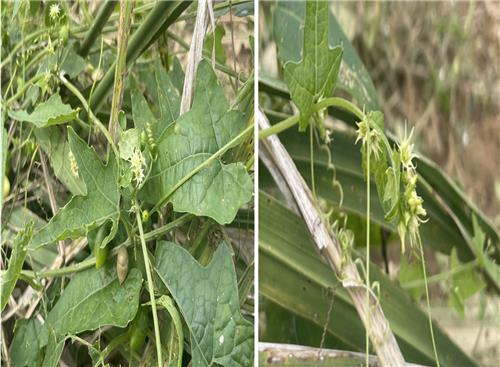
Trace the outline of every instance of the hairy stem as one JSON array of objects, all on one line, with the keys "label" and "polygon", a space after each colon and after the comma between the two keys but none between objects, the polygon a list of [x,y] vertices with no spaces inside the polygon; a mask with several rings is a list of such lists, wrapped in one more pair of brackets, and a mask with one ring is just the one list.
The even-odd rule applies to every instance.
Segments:
[{"label": "hairy stem", "polygon": [[[343,98],[337,97],[332,97],[323,100],[313,105],[313,112],[317,112],[325,108],[330,107],[336,107],[344,110],[353,114],[361,120],[365,117],[365,114],[357,107],[349,101]],[[278,123],[273,125],[269,128],[259,131],[259,141],[271,135],[279,133],[291,127],[298,123],[299,119],[299,115],[294,115]]]},{"label": "hairy stem", "polygon": [[159,367],[162,367],[162,358],[161,343],[159,327],[158,318],[157,312],[156,301],[154,294],[154,289],[153,282],[151,274],[151,266],[149,256],[147,249],[145,240],[144,235],[142,223],[141,212],[138,204],[136,199],[135,204],[135,208],[136,218],[138,226],[144,260],[147,279],[148,289],[150,297],[153,319],[157,357]]},{"label": "hairy stem", "polygon": [[366,274],[366,297],[367,317],[366,324],[367,322],[365,337],[365,363],[367,367],[369,366],[369,341],[370,319],[370,199],[371,201],[370,192],[370,148],[370,139],[367,139],[366,142],[367,157],[366,188],[367,193],[366,216]]},{"label": "hairy stem", "polygon": [[99,129],[103,134],[111,146],[116,157],[119,157],[118,151],[116,146],[109,132],[99,119],[94,115],[83,95],[79,92],[77,88],[66,79],[62,73],[59,76],[60,81],[79,99],[83,106],[86,112],[92,121]]},{"label": "hairy stem", "polygon": [[[52,269],[36,272],[36,276],[40,278],[46,278],[59,277],[85,270],[94,266],[96,261],[95,256],[75,264],[57,269]],[[193,214],[185,214],[175,220],[161,227],[155,229],[145,234],[144,237],[145,241],[153,240],[188,222],[193,218]],[[130,237],[112,250],[110,256],[116,256],[119,248],[123,246],[129,247],[132,243],[132,239]],[[28,270],[22,270],[21,275],[27,278],[31,279],[35,278],[35,272]]]}]

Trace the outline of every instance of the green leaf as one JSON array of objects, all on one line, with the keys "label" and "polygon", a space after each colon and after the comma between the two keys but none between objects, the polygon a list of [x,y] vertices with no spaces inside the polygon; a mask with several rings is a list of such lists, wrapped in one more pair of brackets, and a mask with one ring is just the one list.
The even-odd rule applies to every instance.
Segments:
[{"label": "green leaf", "polygon": [[119,283],[114,265],[109,263],[98,271],[92,268],[81,272],[75,275],[60,298],[49,313],[46,321],[53,329],[58,339],[67,335],[80,333],[84,331],[93,330],[109,325],[124,327],[134,318],[138,308],[140,291],[142,283],[142,277],[140,271],[134,268],[130,270],[123,284]]},{"label": "green leaf", "polygon": [[337,77],[342,57],[342,47],[330,48],[328,40],[328,2],[322,1],[310,1],[306,3],[306,11],[304,28],[303,59],[298,63],[290,61],[285,64],[284,77],[289,87],[292,99],[300,111],[300,116],[299,127],[301,131],[306,129],[312,112],[312,108],[314,103],[323,98],[331,96]]},{"label": "green leaf", "polygon": [[28,248],[28,244],[31,239],[33,227],[33,223],[31,221],[25,229],[20,231],[13,241],[12,250],[7,269],[2,275],[1,280],[1,303],[0,310],[3,311],[14,288],[18,279],[24,263]]},{"label": "green leaf", "polygon": [[[327,332],[337,337],[351,350],[365,351],[365,329],[348,294],[340,285],[336,286],[337,281],[330,268],[315,251],[308,231],[302,219],[288,209],[274,198],[262,191],[259,194],[259,275],[260,295],[296,314],[313,322],[322,328],[326,326]],[[434,365],[434,357],[426,313],[421,310],[402,289],[392,282],[376,265],[371,265],[370,270],[372,280],[380,283],[380,304],[401,349],[406,361],[428,365]],[[438,325],[433,325],[441,366],[478,365],[463,352],[442,330]],[[332,289],[336,289],[335,302],[329,320],[327,318],[331,297],[327,295]],[[281,342],[281,340],[266,340],[270,342]],[[353,251],[353,256],[360,255]]]},{"label": "green leaf", "polygon": [[42,342],[41,342],[44,326],[42,326],[36,317],[31,319],[17,319],[14,330],[14,336],[11,345],[10,354],[12,367],[40,366],[42,361]]},{"label": "green leaf", "polygon": [[194,367],[218,364],[225,366],[249,366],[253,364],[253,324],[241,317],[234,265],[227,245],[223,242],[217,249],[210,264],[205,268],[198,264],[188,251],[181,247],[172,243],[160,242],[157,247],[155,268],[160,278],[168,288],[176,302],[187,324],[191,337],[192,362]]},{"label": "green leaf", "polygon": [[[449,305],[456,310],[459,315],[464,316],[464,301],[476,293],[483,289],[486,285],[484,281],[474,269],[470,268],[453,274],[449,301]],[[456,269],[462,266],[458,258],[457,251],[454,247],[450,256],[450,270]]]},{"label": "green leaf", "polygon": [[14,111],[9,111],[9,117],[16,120],[31,123],[40,128],[65,123],[75,119],[78,114],[78,110],[73,110],[70,105],[63,103],[59,94],[53,94],[48,100],[38,105],[31,114],[24,110]]},{"label": "green leaf", "polygon": [[140,130],[136,128],[132,128],[134,129],[129,129],[125,131],[121,134],[120,139],[118,143],[119,153],[121,158],[125,160],[129,160],[133,153],[136,148],[140,149]]},{"label": "green leaf", "polygon": [[73,195],[86,195],[86,187],[84,182],[80,176],[76,176],[72,173],[70,161],[68,157],[70,150],[69,144],[65,135],[64,135],[59,127],[53,126],[55,127],[41,128],[34,129],[34,133],[38,143],[47,156],[55,175]]},{"label": "green leaf", "polygon": [[[78,165],[79,175],[85,182],[87,190],[87,196],[74,196],[51,220],[48,224],[35,234],[31,246],[35,248],[49,244],[59,240],[84,236],[92,229],[97,227],[108,220],[112,221],[115,227],[117,224],[119,213],[120,194],[118,181],[119,177],[116,160],[111,158],[106,166],[103,165],[94,149],[90,147],[69,127],[69,145]],[[108,243],[111,238],[106,238],[104,242]],[[112,230],[112,234],[117,232]]]},{"label": "green leaf", "polygon": [[222,39],[225,34],[225,28],[221,25],[217,25],[214,32],[210,33],[206,38],[204,47],[207,52],[211,55],[214,49],[214,38],[215,40],[215,58],[219,63],[224,64],[226,63],[226,57],[225,50],[222,44]]},{"label": "green leaf", "polygon": [[[343,49],[342,61],[338,78],[337,87],[347,92],[355,98],[359,105],[364,105],[367,111],[380,109],[378,102],[377,94],[371,78],[353,46],[343,31],[333,14],[328,10],[329,18],[328,26],[329,26],[328,38],[330,46],[342,45]],[[278,48],[278,55],[281,60],[285,62],[290,61],[299,61],[301,57],[301,53],[303,42],[305,5],[305,1],[279,1],[273,15],[273,36]]]},{"label": "green leaf", "polygon": [[64,348],[65,343],[65,339],[58,340],[57,335],[55,334],[53,329],[49,328],[48,341],[46,349],[42,367],[57,367],[62,353]]},{"label": "green leaf", "polygon": [[181,180],[239,134],[244,128],[244,119],[238,111],[230,109],[222,88],[218,83],[209,62],[201,61],[198,68],[194,100],[191,110],[178,118],[176,122],[167,129],[158,145],[158,158],[153,166],[151,174],[142,191],[142,198],[153,205],[165,199],[173,203],[174,211],[191,213],[211,217],[221,224],[229,223],[233,220],[239,208],[251,199],[253,188],[252,182],[243,164],[239,163],[224,164],[219,158],[194,175],[175,191],[171,191]]},{"label": "green leaf", "polygon": [[422,285],[415,287],[410,288],[408,291],[412,297],[414,299],[418,302],[421,298],[425,292],[425,286],[423,282],[424,276],[421,262],[417,259],[411,262],[409,262],[405,256],[401,256],[399,273],[398,274],[398,279],[400,284],[404,288],[405,283],[416,281],[422,281]]}]

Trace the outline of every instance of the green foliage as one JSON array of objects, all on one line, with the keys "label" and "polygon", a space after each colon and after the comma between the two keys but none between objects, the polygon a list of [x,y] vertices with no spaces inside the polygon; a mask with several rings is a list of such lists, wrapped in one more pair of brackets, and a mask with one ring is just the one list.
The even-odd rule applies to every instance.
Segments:
[{"label": "green foliage", "polygon": [[70,127],[68,133],[69,145],[78,166],[78,174],[85,182],[87,190],[87,196],[76,196],[52,218],[50,222],[36,233],[30,246],[34,248],[49,244],[61,239],[83,237],[92,229],[97,227],[109,220],[113,221],[113,228],[110,233],[103,241],[102,247],[111,240],[116,232],[119,213],[120,194],[118,183],[118,170],[116,161],[113,157],[106,166],[101,162],[94,149],[90,148]]},{"label": "green foliage", "polygon": [[336,81],[342,57],[342,47],[336,47],[331,50],[328,44],[328,2],[315,2],[311,1],[306,3],[306,12],[305,19],[303,48],[301,61],[297,63],[290,61],[285,64],[284,71],[285,80],[288,84],[292,99],[300,111],[300,116],[299,127],[302,132],[307,128],[312,111],[312,107],[315,102],[331,95]]},{"label": "green foliage", "polygon": [[199,265],[185,249],[172,243],[161,242],[157,249],[155,266],[158,274],[163,282],[168,288],[177,304],[186,322],[191,335],[191,341],[193,360],[193,366],[209,366],[215,363],[225,366],[248,366],[252,364],[253,337],[252,324],[241,316],[239,308],[238,290],[234,271],[234,267],[228,247],[224,242],[220,244],[209,265],[205,268]]},{"label": "green foliage", "polygon": [[245,167],[240,163],[224,164],[219,158],[190,178],[173,193],[172,190],[178,182],[236,137],[244,129],[244,119],[238,111],[229,109],[229,105],[209,63],[202,60],[198,68],[194,99],[192,108],[167,129],[158,143],[158,158],[153,166],[150,178],[144,187],[142,195],[147,201],[152,203],[168,201],[172,203],[175,211],[186,212],[210,217],[223,224],[232,222],[238,209],[252,198],[253,185]]},{"label": "green foliage", "polygon": [[78,114],[78,110],[74,110],[67,104],[63,103],[59,94],[53,94],[46,102],[38,104],[32,113],[28,113],[26,110],[9,111],[9,117],[19,121],[25,121],[33,124],[37,127],[44,127],[66,123],[76,118]]},{"label": "green foliage", "polygon": [[33,228],[33,224],[31,221],[27,227],[19,232],[13,241],[12,248],[12,252],[8,263],[8,267],[6,271],[2,273],[1,280],[1,301],[0,310],[3,311],[15,286],[16,283],[19,276],[28,251],[28,244],[31,239]]}]

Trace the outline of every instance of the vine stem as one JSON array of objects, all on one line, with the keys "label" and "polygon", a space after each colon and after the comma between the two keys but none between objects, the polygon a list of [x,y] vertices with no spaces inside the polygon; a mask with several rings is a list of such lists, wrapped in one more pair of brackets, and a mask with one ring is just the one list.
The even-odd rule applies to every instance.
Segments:
[{"label": "vine stem", "polygon": [[109,132],[99,119],[94,115],[87,102],[83,96],[74,85],[67,80],[61,72],[59,75],[59,80],[79,99],[88,115],[92,121],[99,129],[103,134],[109,143],[112,148],[113,152],[115,153],[115,157],[119,157],[118,151],[116,146]]},{"label": "vine stem", "polygon": [[[78,263],[57,269],[52,269],[36,272],[36,277],[43,278],[58,277],[63,276],[85,270],[94,266],[96,262],[95,256],[86,260],[84,260]],[[193,218],[193,214],[184,214],[184,215],[165,225],[149,232],[144,235],[145,242],[157,238],[186,223]],[[111,252],[110,256],[116,256],[119,248],[123,246],[129,246],[133,243],[130,237],[118,246],[115,247]],[[28,279],[35,279],[35,272],[30,270],[22,270],[20,275]]]},{"label": "vine stem", "polygon": [[432,319],[431,309],[427,278],[425,263],[424,253],[422,244],[419,232],[417,236],[418,245],[420,249],[420,253],[423,273],[424,277],[426,295],[426,299],[428,318],[429,325],[431,336],[432,345],[437,367],[440,367],[439,357],[438,357],[434,334],[433,330]]},{"label": "vine stem", "polygon": [[369,137],[366,141],[367,155],[367,168],[366,187],[367,195],[366,216],[367,220],[366,229],[366,296],[367,318],[366,323],[367,323],[365,335],[365,363],[367,367],[369,366],[369,341],[370,319],[370,253],[370,202],[371,198],[370,187],[370,139]]},{"label": "vine stem", "polygon": [[[313,105],[313,112],[317,112],[325,108],[332,107],[337,107],[341,109],[351,113],[361,120],[366,116],[359,108],[349,101],[343,98],[339,97],[330,97],[332,98],[327,98]],[[264,130],[259,131],[259,141],[271,135],[277,134],[285,130],[298,123],[300,115],[294,115]]]},{"label": "vine stem", "polygon": [[148,286],[148,290],[150,295],[151,306],[152,310],[154,327],[156,348],[157,353],[158,365],[160,367],[162,367],[162,358],[161,343],[159,327],[157,312],[156,302],[154,294],[154,288],[151,273],[151,266],[148,252],[146,246],[146,242],[145,242],[141,216],[140,209],[138,202],[135,199],[135,211],[139,232],[144,260]]}]

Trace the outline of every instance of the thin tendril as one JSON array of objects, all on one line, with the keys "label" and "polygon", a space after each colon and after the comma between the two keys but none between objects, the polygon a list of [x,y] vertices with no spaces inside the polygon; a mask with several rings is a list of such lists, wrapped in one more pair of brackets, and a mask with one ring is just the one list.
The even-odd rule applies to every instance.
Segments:
[{"label": "thin tendril", "polygon": [[425,285],[426,297],[427,309],[427,313],[432,342],[433,350],[436,362],[436,367],[440,367],[439,357],[438,357],[434,334],[433,330],[431,310],[429,292],[425,265],[425,261],[423,248],[419,232],[417,236],[418,245],[420,249],[420,253]]}]

